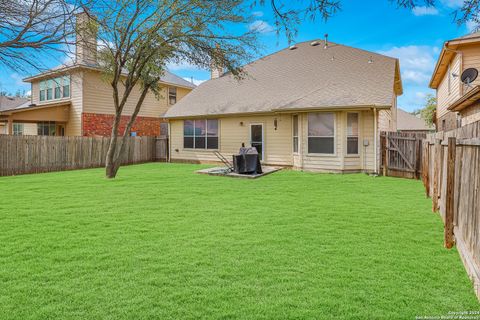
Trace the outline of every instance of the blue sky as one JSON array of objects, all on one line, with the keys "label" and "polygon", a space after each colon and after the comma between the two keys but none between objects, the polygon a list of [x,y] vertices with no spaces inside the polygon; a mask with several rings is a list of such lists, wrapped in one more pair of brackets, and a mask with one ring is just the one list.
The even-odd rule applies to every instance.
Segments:
[{"label": "blue sky", "polygon": [[[401,67],[404,93],[398,100],[399,107],[411,111],[421,106],[427,93],[434,92],[428,88],[428,83],[437,58],[444,41],[469,33],[472,26],[457,26],[453,21],[452,12],[461,5],[462,0],[437,0],[437,8],[418,7],[413,10],[401,9],[389,0],[372,0],[368,1],[348,0],[342,0],[342,10],[326,22],[319,20],[315,22],[306,21],[298,27],[298,35],[295,40],[299,42],[322,38],[325,33],[329,33],[329,40],[334,42],[380,53],[399,58]],[[267,54],[283,49],[289,44],[283,35],[277,36],[272,27],[273,22],[269,6],[252,9],[252,13],[254,26],[261,28],[262,32],[259,39],[262,49],[262,55]],[[22,83],[21,79],[27,75],[8,70],[0,69],[0,88],[14,94],[17,89],[29,91],[29,85]],[[188,64],[170,65],[171,71],[187,79],[193,78],[198,82],[209,79],[209,72],[205,70],[200,70]],[[54,66],[60,61],[44,61],[45,64]]]}]

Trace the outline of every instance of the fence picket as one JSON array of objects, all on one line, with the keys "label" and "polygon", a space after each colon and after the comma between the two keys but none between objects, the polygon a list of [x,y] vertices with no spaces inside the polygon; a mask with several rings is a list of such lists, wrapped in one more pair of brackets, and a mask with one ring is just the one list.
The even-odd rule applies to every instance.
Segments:
[{"label": "fence picket", "polygon": [[[105,166],[105,159],[109,141],[109,137],[60,137],[38,136],[18,136],[0,135],[0,176],[17,175],[21,174],[45,172],[100,167]],[[129,164],[159,161],[166,161],[168,157],[168,139],[165,135],[160,137],[128,137],[126,141],[125,156],[122,163]]]}]

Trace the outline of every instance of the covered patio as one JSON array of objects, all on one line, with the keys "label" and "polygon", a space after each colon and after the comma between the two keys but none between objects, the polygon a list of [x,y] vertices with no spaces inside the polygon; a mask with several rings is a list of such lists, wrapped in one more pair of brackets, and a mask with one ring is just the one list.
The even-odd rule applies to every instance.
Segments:
[{"label": "covered patio", "polygon": [[54,103],[40,106],[32,105],[24,106],[9,110],[0,111],[0,133],[11,135],[14,135],[14,124],[18,123],[25,124],[37,124],[38,128],[37,135],[55,135],[64,136],[69,117],[70,105],[70,101],[63,101],[60,103]]}]

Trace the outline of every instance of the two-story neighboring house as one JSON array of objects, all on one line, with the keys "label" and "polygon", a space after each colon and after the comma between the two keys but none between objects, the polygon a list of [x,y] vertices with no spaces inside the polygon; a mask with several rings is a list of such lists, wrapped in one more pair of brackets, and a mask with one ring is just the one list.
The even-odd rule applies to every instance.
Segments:
[{"label": "two-story neighboring house", "polygon": [[480,32],[476,32],[468,35],[445,42],[430,82],[430,87],[437,90],[436,126],[438,131],[442,131],[449,130],[480,120],[480,77],[476,76],[480,70]]},{"label": "two-story neighboring house", "polygon": [[[18,134],[19,130],[13,130],[23,125],[31,128],[33,123],[37,130],[29,130],[27,134],[70,136],[105,136],[110,135],[115,112],[112,95],[112,88],[102,77],[101,69],[97,62],[96,46],[88,45],[96,42],[96,34],[83,34],[77,36],[75,63],[64,65],[42,73],[23,79],[31,84],[31,103],[20,108],[0,109],[0,122],[4,122],[5,134]],[[141,110],[131,132],[139,136],[154,136],[166,133],[167,124],[163,119],[163,115],[170,107],[196,87],[191,83],[167,71],[161,80],[163,89],[159,100],[151,92],[146,97]],[[124,110],[120,131],[121,133],[133,111],[140,94],[140,90],[134,90],[130,96]],[[78,24],[88,23],[88,16],[80,13],[77,17],[77,30],[86,30]],[[87,41],[79,41],[80,38]]]}]

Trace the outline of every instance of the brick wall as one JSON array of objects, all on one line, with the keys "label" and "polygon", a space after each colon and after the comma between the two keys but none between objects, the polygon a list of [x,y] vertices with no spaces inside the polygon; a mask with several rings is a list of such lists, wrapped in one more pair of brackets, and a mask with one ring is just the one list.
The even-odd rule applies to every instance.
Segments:
[{"label": "brick wall", "polygon": [[[82,113],[82,136],[109,136],[113,125],[114,115],[91,113]],[[136,118],[132,128],[131,132],[136,132],[137,136],[160,136],[160,129],[162,121],[160,118],[148,117],[139,117]],[[122,116],[119,128],[119,133],[122,135],[130,117],[128,116]]]}]

